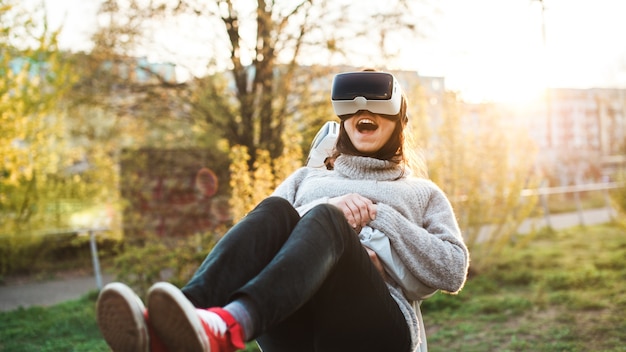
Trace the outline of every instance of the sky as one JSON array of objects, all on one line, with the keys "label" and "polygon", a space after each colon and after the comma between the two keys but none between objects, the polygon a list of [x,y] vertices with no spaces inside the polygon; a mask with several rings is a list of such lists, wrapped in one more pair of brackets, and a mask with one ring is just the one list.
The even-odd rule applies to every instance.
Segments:
[{"label": "sky", "polygon": [[[511,100],[528,98],[541,93],[546,86],[560,88],[626,87],[626,0],[545,0],[544,22],[542,18],[542,3],[536,0],[441,0],[443,14],[434,37],[417,46],[417,59],[407,60],[405,66],[413,65],[420,73],[445,76],[447,88],[464,91],[469,100]],[[542,22],[545,24],[545,44],[542,33]]]},{"label": "sky", "polygon": [[[626,88],[626,41],[623,36],[626,32],[626,1],[622,0],[483,0],[434,0],[440,10],[432,19],[433,28],[427,37],[407,45],[393,64],[397,68],[417,71],[422,76],[444,76],[447,89],[459,92],[465,100],[474,102],[487,101],[517,102],[538,97],[546,87],[565,88]],[[79,50],[90,49],[88,38],[94,26],[94,15],[100,0],[45,0],[52,26],[65,23],[60,40],[61,47]],[[542,32],[542,25],[545,25],[545,41]]]}]

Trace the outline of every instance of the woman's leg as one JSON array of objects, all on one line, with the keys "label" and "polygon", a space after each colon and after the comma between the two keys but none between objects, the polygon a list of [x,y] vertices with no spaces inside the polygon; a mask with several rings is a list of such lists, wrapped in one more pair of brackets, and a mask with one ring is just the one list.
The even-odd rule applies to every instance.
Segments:
[{"label": "woman's leg", "polygon": [[316,347],[315,338],[316,334],[315,327],[313,306],[309,301],[288,317],[257,337],[256,341],[261,347],[264,352],[286,352],[290,351],[307,352],[316,352]]},{"label": "woman's leg", "polygon": [[341,211],[329,205],[323,205],[314,208],[300,220],[284,245],[265,269],[239,290],[236,295],[244,297],[254,304],[258,323],[259,342],[263,349],[271,352],[286,351],[407,351],[410,345],[410,335],[404,316],[390,294],[381,276],[373,265],[354,232],[347,223]]},{"label": "woman's leg", "polygon": [[205,259],[192,278],[182,289],[183,293],[196,307],[203,308],[224,306],[229,302],[231,295],[259,273],[274,257],[290,235],[300,218],[298,213],[286,200],[276,197],[269,197],[262,202],[243,219],[230,229]]}]

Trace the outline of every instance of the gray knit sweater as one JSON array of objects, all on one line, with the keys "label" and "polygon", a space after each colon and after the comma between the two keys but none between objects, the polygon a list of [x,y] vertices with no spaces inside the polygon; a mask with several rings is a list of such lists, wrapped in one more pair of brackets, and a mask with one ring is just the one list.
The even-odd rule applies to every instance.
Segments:
[{"label": "gray knit sweater", "polygon": [[[391,245],[413,276],[430,288],[456,293],[464,286],[469,264],[469,253],[465,245],[451,205],[445,195],[439,187],[429,180],[413,177],[399,165],[392,162],[365,157],[342,155],[335,160],[333,171],[303,167],[293,173],[276,189],[273,195],[285,198],[302,214],[316,205],[327,202],[329,198],[340,196],[350,193],[357,193],[372,200],[377,206],[376,219],[369,223],[369,226],[382,232],[389,238]],[[387,282],[391,295],[396,299],[406,318],[411,331],[414,351],[426,351],[425,333],[418,302],[409,302],[397,285],[392,282]]]}]

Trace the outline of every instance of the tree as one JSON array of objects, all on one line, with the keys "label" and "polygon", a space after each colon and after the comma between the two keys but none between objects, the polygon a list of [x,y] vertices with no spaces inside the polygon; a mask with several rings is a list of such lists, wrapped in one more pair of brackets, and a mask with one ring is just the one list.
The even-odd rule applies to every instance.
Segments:
[{"label": "tree", "polygon": [[[455,210],[467,244],[473,255],[473,268],[484,268],[497,256],[501,249],[513,239],[521,222],[529,216],[535,207],[537,198],[522,199],[522,189],[537,187],[537,182],[533,174],[536,149],[523,130],[503,122],[507,120],[505,111],[496,110],[491,104],[471,107],[481,111],[475,115],[462,113],[469,110],[452,93],[448,93],[445,102],[444,120],[435,132],[436,140],[429,148],[430,152],[427,159],[431,178],[442,187],[449,196]],[[525,240],[519,241],[518,244],[526,243],[532,236],[527,236]],[[479,120],[470,120],[473,116],[480,116]]]},{"label": "tree", "polygon": [[[409,1],[397,0],[386,4],[383,8],[345,1],[278,1],[236,2],[229,0],[204,1],[190,0],[173,2],[167,1],[155,1],[149,2],[108,0],[103,3],[100,13],[100,29],[94,37],[96,48],[93,53],[108,53],[120,57],[136,57],[148,53],[161,52],[162,56],[181,61],[181,55],[167,55],[163,54],[188,50],[184,45],[190,30],[197,36],[186,43],[196,45],[196,52],[208,52],[192,88],[195,97],[210,97],[210,99],[189,99],[197,124],[216,131],[232,145],[242,145],[248,150],[250,167],[254,167],[258,150],[267,150],[272,161],[283,153],[284,145],[282,135],[290,123],[313,134],[327,116],[317,114],[313,119],[318,124],[310,128],[308,113],[320,106],[329,106],[327,96],[307,96],[307,100],[297,100],[310,92],[313,85],[321,84],[323,88],[330,86],[328,63],[341,63],[350,58],[359,57],[350,64],[369,66],[381,66],[390,57],[389,52],[398,49],[390,47],[388,37],[417,33],[416,8]],[[166,36],[171,37],[178,26],[182,29],[173,41],[161,40]],[[222,77],[223,70],[228,70],[230,77]],[[368,50],[359,53],[359,43]]]},{"label": "tree", "polygon": [[[63,162],[61,155],[62,151],[63,116],[51,116],[59,98],[66,92],[72,76],[68,71],[56,46],[57,31],[51,31],[47,26],[44,15],[28,13],[15,2],[8,0],[0,0],[0,72],[0,154],[3,158],[2,174],[0,178],[0,209],[7,221],[2,222],[9,228],[18,228],[29,223],[36,210],[36,201],[44,196],[38,188],[50,174],[56,173]],[[43,21],[38,20],[36,16],[43,16]],[[36,24],[43,23],[42,27]]]},{"label": "tree", "polygon": [[67,116],[62,100],[75,78],[64,55],[57,47],[58,30],[48,28],[45,12],[39,11],[31,12],[16,1],[0,0],[0,154],[2,161],[0,168],[0,267],[0,274],[23,267],[34,267],[35,262],[49,247],[37,245],[44,240],[41,235],[47,232],[66,228],[71,209],[75,204],[67,199],[89,198],[94,193],[80,179],[87,174],[79,174],[72,168],[80,160],[66,137]]}]

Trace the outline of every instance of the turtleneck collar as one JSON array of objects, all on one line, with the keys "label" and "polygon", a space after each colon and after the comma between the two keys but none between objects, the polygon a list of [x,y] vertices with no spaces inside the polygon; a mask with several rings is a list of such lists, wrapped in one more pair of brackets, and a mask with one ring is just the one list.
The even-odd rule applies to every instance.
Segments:
[{"label": "turtleneck collar", "polygon": [[[386,181],[397,180],[403,176],[403,167],[402,165],[389,161],[369,157],[346,155],[341,155],[334,161],[334,170],[340,174],[352,179],[362,179],[382,181]],[[404,171],[406,175],[407,170]]]}]

